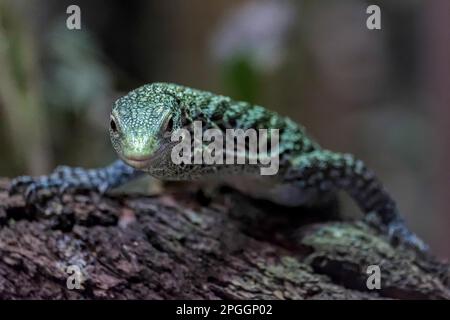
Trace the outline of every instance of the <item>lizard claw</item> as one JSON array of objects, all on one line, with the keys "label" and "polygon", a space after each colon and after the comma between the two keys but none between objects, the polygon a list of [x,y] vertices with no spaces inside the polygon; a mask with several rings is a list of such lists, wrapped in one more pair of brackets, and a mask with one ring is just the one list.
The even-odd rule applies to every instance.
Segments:
[{"label": "lizard claw", "polygon": [[105,183],[101,183],[98,187],[98,192],[101,194],[105,194],[108,189],[110,188],[109,184],[104,182]]},{"label": "lizard claw", "polygon": [[34,183],[32,183],[26,187],[24,195],[25,199],[27,203],[33,202],[33,201],[36,197],[37,193],[39,189],[38,185]]},{"label": "lizard claw", "polygon": [[60,187],[59,185],[58,192],[60,195],[67,191],[70,188],[70,184],[68,182],[64,182]]}]

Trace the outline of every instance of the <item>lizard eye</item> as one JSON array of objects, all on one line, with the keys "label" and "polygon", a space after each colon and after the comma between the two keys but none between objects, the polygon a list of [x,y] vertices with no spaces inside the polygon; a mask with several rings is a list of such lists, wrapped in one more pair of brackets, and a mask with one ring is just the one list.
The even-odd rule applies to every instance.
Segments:
[{"label": "lizard eye", "polygon": [[171,136],[172,132],[173,128],[174,130],[174,125],[173,118],[170,116],[168,120],[167,120],[165,124],[163,133],[163,137],[168,138]]},{"label": "lizard eye", "polygon": [[110,127],[112,131],[112,132],[117,133],[118,129],[117,131],[117,125],[114,119],[112,118],[111,117],[110,123]]},{"label": "lizard eye", "polygon": [[166,127],[166,131],[170,132],[172,131],[174,126],[173,119],[171,116],[167,122]]}]

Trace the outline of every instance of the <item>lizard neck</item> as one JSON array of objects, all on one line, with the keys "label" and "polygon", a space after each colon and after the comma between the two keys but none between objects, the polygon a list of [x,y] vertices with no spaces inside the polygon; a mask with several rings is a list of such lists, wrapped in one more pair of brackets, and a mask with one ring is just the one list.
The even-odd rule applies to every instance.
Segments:
[{"label": "lizard neck", "polygon": [[[307,136],[303,128],[287,117],[282,116],[275,112],[270,111],[260,106],[241,101],[237,101],[225,96],[219,95],[174,84],[153,84],[153,90],[162,92],[170,95],[176,99],[179,106],[177,113],[181,120],[181,127],[187,129],[191,134],[191,145],[194,145],[194,122],[201,122],[202,137],[207,129],[218,129],[225,138],[228,129],[237,130],[270,130],[276,129],[279,137],[278,146],[278,156],[281,170],[289,165],[289,160],[292,156],[313,151],[320,147]],[[225,172],[229,174],[233,173],[240,174],[244,172],[249,173],[259,173],[259,169],[254,171],[252,166],[238,165],[234,168],[222,164],[214,165],[194,164],[192,160],[190,165],[176,171],[179,176],[181,171],[186,172],[206,173],[217,174]],[[162,159],[160,167],[171,167],[168,159]],[[201,140],[202,151],[210,145],[211,141]],[[268,146],[272,146],[272,140],[263,142]],[[250,163],[250,158],[246,156],[245,163]],[[271,139],[269,134],[266,139]],[[245,150],[249,150],[248,144]],[[228,151],[223,149],[224,154]]]}]

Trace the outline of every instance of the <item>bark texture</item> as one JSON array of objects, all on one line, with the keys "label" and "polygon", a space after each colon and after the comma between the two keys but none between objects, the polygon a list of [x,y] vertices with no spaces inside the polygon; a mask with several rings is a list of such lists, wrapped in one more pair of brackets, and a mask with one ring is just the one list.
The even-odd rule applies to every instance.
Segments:
[{"label": "bark texture", "polygon": [[[450,299],[449,266],[431,257],[419,256],[405,248],[395,248],[368,226],[360,222],[348,222],[336,221],[324,210],[289,209],[250,199],[230,190],[223,190],[212,198],[181,189],[156,196],[113,194],[101,196],[95,193],[66,193],[59,197],[53,196],[44,190],[35,204],[26,205],[21,194],[9,196],[7,191],[9,180],[0,180],[0,299],[291,299],[366,299],[399,298]],[[366,269],[369,265],[379,265],[381,270],[381,290],[368,290]],[[76,265],[83,275],[82,289],[69,290],[66,284],[74,279],[67,268]]]}]

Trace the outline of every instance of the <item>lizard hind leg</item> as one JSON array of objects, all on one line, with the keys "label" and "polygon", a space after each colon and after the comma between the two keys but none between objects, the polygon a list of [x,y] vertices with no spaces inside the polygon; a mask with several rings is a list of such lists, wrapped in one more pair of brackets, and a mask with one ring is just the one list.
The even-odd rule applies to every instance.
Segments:
[{"label": "lizard hind leg", "polygon": [[300,155],[293,160],[290,167],[285,174],[285,183],[290,183],[295,184],[301,188],[306,190],[311,189],[316,190],[320,193],[325,193],[334,190],[343,190],[350,195],[364,213],[366,221],[385,232],[394,243],[399,242],[413,247],[423,252],[428,251],[428,246],[418,237],[408,229],[399,213],[395,202],[381,184],[371,170],[369,170],[361,160],[356,159],[350,154],[335,153],[327,150],[317,150],[312,152]]}]

